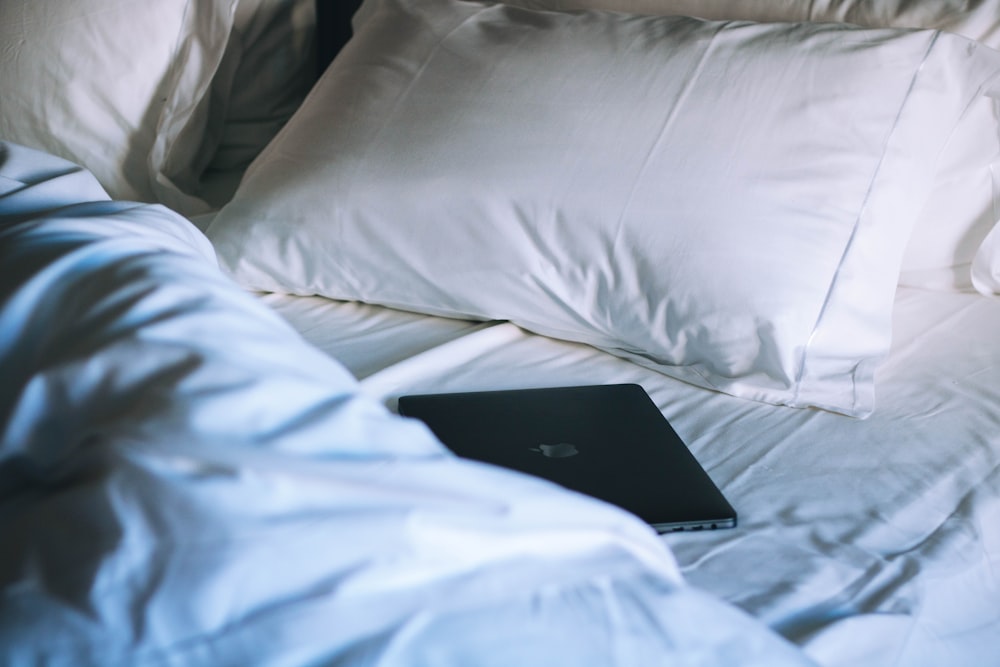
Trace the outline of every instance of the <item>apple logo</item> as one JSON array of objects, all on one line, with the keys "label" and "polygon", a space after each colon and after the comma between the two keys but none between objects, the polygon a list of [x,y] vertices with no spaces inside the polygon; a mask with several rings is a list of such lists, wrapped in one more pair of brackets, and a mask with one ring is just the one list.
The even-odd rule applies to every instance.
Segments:
[{"label": "apple logo", "polygon": [[546,457],[551,458],[565,458],[577,455],[579,451],[575,445],[570,443],[558,443],[556,444],[541,444],[537,447],[528,448],[532,451],[540,453]]}]

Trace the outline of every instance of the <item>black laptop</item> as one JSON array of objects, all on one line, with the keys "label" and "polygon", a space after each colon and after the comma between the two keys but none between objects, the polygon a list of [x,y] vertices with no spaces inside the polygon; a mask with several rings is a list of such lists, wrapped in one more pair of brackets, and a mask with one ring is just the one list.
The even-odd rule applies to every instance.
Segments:
[{"label": "black laptop", "polygon": [[532,474],[622,507],[648,522],[659,532],[735,527],[737,514],[641,386],[633,384],[618,384],[401,396],[398,406],[400,414],[423,420],[446,446],[458,455]]}]

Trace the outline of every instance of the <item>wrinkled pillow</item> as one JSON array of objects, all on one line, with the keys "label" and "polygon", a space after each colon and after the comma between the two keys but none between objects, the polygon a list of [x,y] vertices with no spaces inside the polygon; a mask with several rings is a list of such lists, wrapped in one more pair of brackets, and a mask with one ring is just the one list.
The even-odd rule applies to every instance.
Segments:
[{"label": "wrinkled pillow", "polygon": [[[908,286],[949,290],[964,290],[970,288],[970,265],[985,237],[1000,218],[1000,190],[993,175],[1000,172],[1000,122],[997,105],[993,99],[980,98],[970,106],[941,155],[939,173],[932,186],[930,195],[913,230],[901,269],[900,283]],[[947,30],[981,42],[1000,50],[1000,1],[960,2],[945,0],[923,0],[919,2],[902,2],[898,0],[825,0],[821,2],[802,0],[500,0],[506,4],[552,10],[604,9],[642,14],[674,14],[721,20],[844,22],[870,27],[927,28]],[[1000,274],[1000,261],[993,270]]]},{"label": "wrinkled pillow", "polygon": [[906,242],[936,175],[937,157],[970,105],[982,95],[1000,65],[1000,54],[965,38],[935,31],[869,30],[834,24],[758,24],[597,12],[557,13],[453,0],[434,0],[412,5],[397,0],[370,0],[357,36],[326,73],[295,117],[252,165],[238,192],[207,229],[225,268],[247,288],[358,300],[438,315],[508,320],[539,333],[590,344],[693,383],[755,400],[800,407],[814,406],[861,417],[874,410],[874,370],[889,346],[892,303]]},{"label": "wrinkled pillow", "polygon": [[230,35],[236,0],[159,0],[155,2],[123,2],[112,0],[56,0],[52,1],[6,0],[0,4],[0,81],[4,82],[0,105],[0,139],[59,155],[87,167],[113,198],[166,203],[182,211],[197,211],[204,206],[182,186],[197,180],[194,171],[207,150],[203,143],[208,116],[208,92]]}]

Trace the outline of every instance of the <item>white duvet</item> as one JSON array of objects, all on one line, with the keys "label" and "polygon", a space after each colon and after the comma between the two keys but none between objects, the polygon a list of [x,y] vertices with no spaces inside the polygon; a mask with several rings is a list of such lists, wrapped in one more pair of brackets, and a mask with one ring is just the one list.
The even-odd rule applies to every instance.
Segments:
[{"label": "white duvet", "polygon": [[276,315],[221,277],[208,241],[184,219],[160,207],[109,201],[88,173],[66,162],[9,144],[0,144],[0,663],[6,665],[564,665],[803,665],[809,661],[757,621],[684,583],[669,551],[647,527],[623,512],[539,481],[453,458],[421,425],[392,415],[374,399],[365,398],[345,368],[306,343]]}]

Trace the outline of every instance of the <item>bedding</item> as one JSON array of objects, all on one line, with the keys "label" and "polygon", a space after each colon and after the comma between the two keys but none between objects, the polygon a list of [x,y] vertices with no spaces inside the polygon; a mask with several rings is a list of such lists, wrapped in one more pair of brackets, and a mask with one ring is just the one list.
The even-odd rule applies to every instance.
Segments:
[{"label": "bedding", "polygon": [[316,8],[313,0],[239,0],[234,14],[232,29],[218,71],[213,75],[210,100],[212,126],[207,128],[205,142],[214,147],[209,160],[202,168],[200,178],[189,187],[213,210],[230,198],[247,166],[271,140],[301,103],[315,80],[315,44]]},{"label": "bedding", "polygon": [[[904,258],[900,280],[905,285],[936,289],[972,289],[970,267],[984,238],[1000,217],[1000,132],[996,104],[988,99],[980,99],[969,108],[941,156],[938,176],[914,228]],[[976,40],[993,48],[1000,48],[1000,4],[993,0],[972,2],[958,1],[900,2],[881,0],[826,0],[822,2],[803,2],[799,0],[502,0],[507,4],[542,9],[576,10],[581,9],[604,9],[646,14],[679,14],[719,20],[846,22],[863,26],[921,29],[941,29]],[[363,23],[366,14],[363,10],[356,20]]]},{"label": "bedding", "polygon": [[971,278],[976,289],[983,294],[1000,294],[1000,238],[998,238],[999,233],[995,227],[984,240],[977,252],[972,267]]},{"label": "bedding", "polygon": [[[146,6],[88,1],[76,3],[0,3],[0,75],[0,510],[0,664],[341,665],[822,665],[826,667],[1000,666],[1000,348],[1000,256],[995,227],[996,105],[987,93],[1000,13],[996,1],[794,0],[516,0],[475,15],[446,43],[494,50],[510,36],[560,26],[664,29],[620,55],[629,65],[720,27],[687,89],[689,101],[715,86],[720,100],[688,123],[686,163],[709,160],[713,149],[815,142],[812,168],[793,171],[774,151],[774,174],[785,167],[790,198],[803,181],[850,191],[880,123],[928,134],[938,148],[895,135],[886,159],[898,180],[869,182],[896,205],[880,209],[877,241],[854,267],[865,298],[830,291],[845,308],[869,307],[883,347],[874,366],[875,409],[865,418],[750,400],[676,379],[655,364],[486,313],[438,315],[465,286],[459,276],[434,271],[438,261],[487,265],[495,248],[540,248],[541,235],[515,239],[468,227],[469,239],[448,239],[443,230],[463,204],[459,183],[479,202],[513,191],[490,180],[500,166],[488,151],[524,147],[517,119],[557,104],[557,132],[612,102],[566,110],[540,84],[569,55],[580,72],[614,72],[607,38],[578,55],[565,30],[527,66],[498,57],[490,83],[508,74],[509,94],[471,115],[459,111],[472,92],[466,50],[454,48],[436,75],[450,107],[410,136],[391,123],[380,130],[397,136],[380,167],[334,201],[317,202],[326,168],[373,165],[322,142],[345,116],[391,116],[382,99],[341,81],[348,67],[386,65],[369,81],[391,91],[427,35],[423,27],[377,44],[371,37],[404,21],[383,2],[365,2],[354,19],[355,37],[280,136],[273,136],[305,94],[310,52],[335,53],[358,3],[296,0],[195,0]],[[635,382],[647,391],[741,514],[737,529],[659,536],[616,509],[519,475],[455,459],[418,424],[391,414],[402,393]],[[521,161],[524,191],[539,192],[593,169],[610,175],[571,202],[549,244],[578,272],[555,277],[552,264],[529,263],[522,275],[584,313],[605,309],[620,332],[635,322],[635,304],[655,304],[665,275],[732,305],[744,294],[745,315],[776,316],[755,272],[740,271],[751,251],[808,278],[822,271],[796,253],[749,238],[728,261],[679,270],[686,252],[655,255],[654,243],[633,243],[634,254],[652,259],[636,281],[612,283],[591,303],[577,293],[589,274],[635,268],[627,253],[609,262],[598,242],[606,196],[628,176],[614,167],[628,147],[604,124],[572,169],[545,170],[554,151],[570,157],[577,143],[536,132]],[[364,271],[379,289],[435,290],[419,310],[238,287],[217,269],[217,248],[176,210],[208,229],[220,206],[233,243],[278,202],[291,220],[362,210],[376,223],[366,235],[329,238],[338,257],[401,253]],[[911,117],[885,123],[892,83],[920,38],[930,47],[914,86],[937,99],[914,115],[952,115],[950,136]],[[773,139],[732,101],[774,82],[830,130],[810,137],[793,113]],[[166,70],[182,76],[193,112],[186,122],[168,99],[123,136],[96,118],[91,104],[125,120]],[[783,232],[818,256],[830,252],[830,238],[799,227],[847,207],[833,191],[802,214],[785,211]],[[444,174],[412,208],[397,205],[405,190],[386,175],[412,168],[407,177]],[[645,127],[661,89],[651,85],[618,127],[624,140]],[[435,163],[448,132],[455,132],[474,170]],[[309,162],[290,162],[289,141],[307,127],[317,131]],[[285,184],[311,197],[249,185],[286,162]],[[184,125],[165,167],[148,141]],[[484,274],[478,300],[511,283],[508,266]],[[869,336],[847,317],[830,351]],[[472,4],[415,0],[399,6],[404,14]],[[721,347],[685,341],[710,357],[748,343],[741,333]],[[716,70],[722,45],[754,56]],[[823,73],[805,92],[788,75],[795,69]],[[656,66],[676,72],[691,54],[671,52]],[[507,305],[552,319],[559,313],[523,300]],[[118,189],[119,179],[160,184],[144,194]],[[724,167],[703,183],[731,185],[739,174]],[[736,243],[695,233],[702,250]],[[715,202],[690,188],[690,213]],[[490,208],[480,218],[505,230],[504,212]],[[535,225],[545,217],[521,208],[509,217]],[[688,312],[694,325],[712,303],[699,299]],[[273,270],[281,281],[304,267],[290,262]],[[742,210],[712,228],[739,229]],[[880,64],[851,74],[842,70],[871,58]],[[859,40],[856,54],[842,54],[846,38]],[[135,19],[135,34],[119,30],[126,15]],[[768,53],[779,65],[759,78]],[[620,81],[620,101],[638,96]],[[156,11],[171,19],[149,29]],[[711,275],[695,286],[691,269]],[[438,216],[419,226],[422,209]]]},{"label": "bedding", "polygon": [[[370,306],[275,294],[261,297],[316,346],[347,363],[367,395],[389,402],[406,393],[625,382],[642,384],[741,514],[736,530],[665,536],[687,580],[766,621],[822,665],[849,667],[997,665],[1000,620],[1000,582],[996,577],[1000,532],[1000,369],[995,337],[1000,315],[997,302],[980,296],[902,288],[895,301],[893,349],[880,372],[884,399],[869,420],[856,420],[829,413],[760,405],[694,387],[587,346],[540,337],[508,323],[468,324]],[[360,340],[371,340],[367,355],[356,355]],[[409,355],[399,359],[394,351],[409,346]]]},{"label": "bedding", "polygon": [[188,203],[181,188],[193,178],[191,168],[202,157],[201,134],[207,121],[206,95],[226,46],[236,0],[168,0],[152,3],[124,3],[112,0],[78,0],[40,3],[27,0],[5,0],[0,6],[0,41],[5,51],[0,70],[5,93],[0,100],[0,139],[34,147],[86,165],[115,198],[149,201],[165,198],[178,207]]},{"label": "bedding", "polygon": [[56,154],[86,166],[114,198],[164,203],[189,215],[203,213],[230,193],[243,170],[289,117],[312,84],[315,19],[312,0],[168,0],[134,3],[111,0],[6,0],[0,4],[0,76],[5,90],[0,100],[0,138]]},{"label": "bedding", "polygon": [[935,31],[860,30],[832,24],[740,24],[604,13],[544,13],[456,0],[370,1],[368,19],[292,120],[250,168],[232,201],[222,208],[207,231],[228,271],[247,288],[364,301],[438,315],[508,320],[540,333],[591,344],[693,383],[751,399],[799,407],[814,406],[864,417],[874,410],[874,368],[889,346],[891,304],[907,239],[935,174],[936,161],[966,110],[986,93],[1000,93],[1000,54],[962,37]]},{"label": "bedding", "polygon": [[620,510],[532,478],[455,458],[418,422],[397,417],[362,392],[344,367],[306,343],[281,319],[221,276],[208,241],[185,219],[163,207],[110,201],[88,173],[61,160],[13,145],[0,143],[0,259],[5,269],[0,301],[2,384],[0,393],[0,535],[0,655],[6,665],[270,664],[429,665],[674,664],[808,665],[810,661],[750,617],[682,583],[672,556],[647,525]]}]

